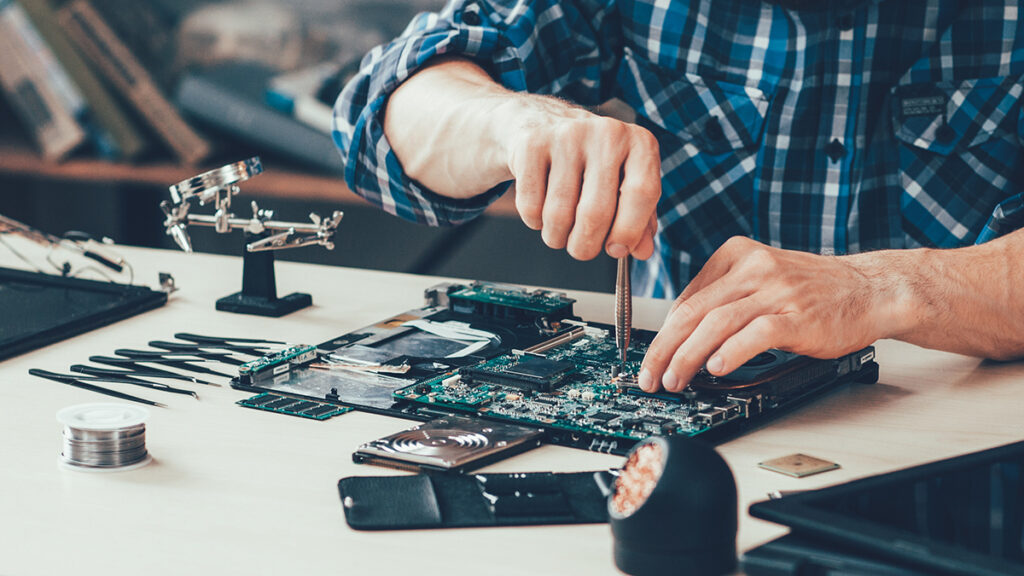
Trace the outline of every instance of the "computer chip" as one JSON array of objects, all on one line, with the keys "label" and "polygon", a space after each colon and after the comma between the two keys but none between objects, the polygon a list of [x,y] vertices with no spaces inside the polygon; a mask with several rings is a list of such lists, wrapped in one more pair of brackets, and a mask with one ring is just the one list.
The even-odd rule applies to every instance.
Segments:
[{"label": "computer chip", "polygon": [[548,392],[554,389],[562,380],[576,369],[576,365],[572,362],[551,360],[546,358],[530,355],[524,355],[510,365],[499,364],[478,366],[461,370],[462,376],[470,381],[505,385],[542,392]]},{"label": "computer chip", "polygon": [[758,464],[759,467],[793,477],[800,478],[840,468],[839,464],[829,461],[802,454],[791,455],[765,461]]}]

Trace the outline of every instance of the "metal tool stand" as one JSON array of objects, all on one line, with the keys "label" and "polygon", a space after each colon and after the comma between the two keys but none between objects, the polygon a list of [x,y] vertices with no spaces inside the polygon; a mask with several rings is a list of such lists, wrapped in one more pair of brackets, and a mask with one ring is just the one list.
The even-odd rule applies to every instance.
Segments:
[{"label": "metal tool stand", "polygon": [[[219,299],[216,303],[216,310],[273,317],[279,317],[312,305],[311,294],[295,292],[281,298],[277,297],[274,265],[275,257],[273,251],[264,251],[252,252],[243,247],[243,274],[241,291]],[[245,237],[245,245],[267,237],[268,233],[252,234],[246,232]]]},{"label": "metal tool stand", "polygon": [[[251,202],[252,218],[238,218],[230,210],[231,198],[240,192],[238,184],[261,173],[263,169],[258,156],[201,174],[170,187],[171,199],[161,202],[161,208],[166,215],[165,230],[185,252],[192,252],[191,240],[187,230],[190,225],[213,227],[217,233],[229,233],[233,230],[242,230],[246,233],[243,248],[243,279],[241,291],[217,300],[216,310],[273,317],[279,317],[312,304],[312,296],[304,293],[294,293],[282,298],[277,298],[273,251],[319,244],[329,250],[334,248],[333,240],[343,213],[335,210],[330,217],[322,218],[316,214],[310,214],[310,223],[284,222],[273,219],[273,211],[260,209],[255,202]],[[216,211],[213,215],[189,214],[193,203],[201,205],[213,204]]]}]

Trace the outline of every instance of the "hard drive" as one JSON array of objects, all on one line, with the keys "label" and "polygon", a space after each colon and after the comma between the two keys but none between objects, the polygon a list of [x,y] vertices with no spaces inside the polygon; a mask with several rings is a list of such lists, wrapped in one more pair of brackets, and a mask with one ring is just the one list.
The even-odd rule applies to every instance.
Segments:
[{"label": "hard drive", "polygon": [[368,463],[414,471],[425,470],[431,471],[458,472],[467,471],[539,446],[543,437],[543,429],[506,424],[453,416],[448,416],[430,421],[410,429],[363,444],[353,455],[353,460],[358,463]]}]

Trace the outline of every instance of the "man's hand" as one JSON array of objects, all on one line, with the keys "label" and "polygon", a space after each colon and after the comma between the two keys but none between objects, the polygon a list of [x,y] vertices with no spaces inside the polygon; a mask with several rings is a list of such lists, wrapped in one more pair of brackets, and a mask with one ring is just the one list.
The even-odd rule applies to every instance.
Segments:
[{"label": "man's hand", "polygon": [[639,382],[644,391],[656,391],[660,386],[673,393],[682,390],[703,365],[713,375],[727,375],[759,353],[774,348],[820,358],[838,357],[869,345],[879,339],[905,333],[913,316],[910,306],[910,292],[899,273],[891,268],[893,253],[871,253],[845,257],[824,256],[772,248],[743,237],[734,237],[725,243],[678,298],[644,359]]},{"label": "man's hand", "polygon": [[513,180],[517,211],[527,226],[540,231],[545,244],[582,260],[593,259],[604,249],[614,258],[631,255],[644,260],[653,254],[653,237],[657,230],[656,207],[661,192],[660,155],[655,136],[639,126],[604,117],[552,97],[510,92],[493,81],[483,69],[468,60],[440,59],[404,82],[390,97],[384,120],[384,130],[407,174],[436,193],[453,198],[466,198],[482,194],[500,183]]},{"label": "man's hand", "polygon": [[653,135],[641,127],[598,115],[551,98],[534,96],[517,96],[501,109],[508,119],[509,135],[506,146],[509,170],[515,182],[516,207],[524,223],[532,229],[541,231],[544,242],[553,249],[566,249],[575,259],[588,260],[597,256],[603,247],[612,258],[620,258],[630,254],[641,259],[649,258],[653,251],[653,237],[657,230],[656,205],[661,192],[659,147]]}]

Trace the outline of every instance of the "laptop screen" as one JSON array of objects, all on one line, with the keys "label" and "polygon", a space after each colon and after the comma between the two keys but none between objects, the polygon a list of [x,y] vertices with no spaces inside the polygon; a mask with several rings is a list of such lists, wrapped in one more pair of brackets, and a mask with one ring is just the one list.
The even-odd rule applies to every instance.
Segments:
[{"label": "laptop screen", "polygon": [[937,474],[928,478],[900,480],[860,491],[812,500],[807,503],[815,508],[913,533],[938,543],[962,547],[975,552],[1024,564],[1024,474],[1024,455],[1013,455],[1007,459]]},{"label": "laptop screen", "polygon": [[0,360],[71,337],[78,334],[162,305],[167,299],[166,295],[143,287],[56,276],[33,272],[0,268]]},{"label": "laptop screen", "polygon": [[961,574],[1024,574],[1024,442],[815,491],[807,492],[752,506],[751,515],[791,526],[797,533],[821,537],[933,568],[942,573]]}]

